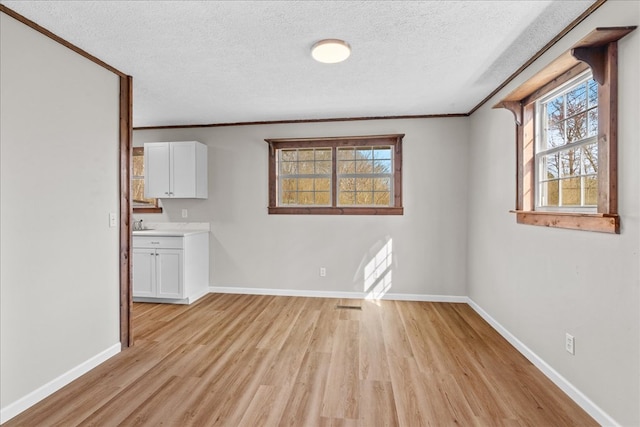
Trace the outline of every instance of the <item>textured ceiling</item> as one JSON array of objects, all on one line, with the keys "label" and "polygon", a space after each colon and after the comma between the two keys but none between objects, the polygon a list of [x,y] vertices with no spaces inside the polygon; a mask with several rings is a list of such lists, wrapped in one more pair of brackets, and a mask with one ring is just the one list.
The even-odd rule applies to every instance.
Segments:
[{"label": "textured ceiling", "polygon": [[[591,5],[595,1],[502,1],[5,1],[1,3],[134,78],[134,127],[148,126],[358,117],[467,113]],[[311,59],[310,47],[322,38],[341,38],[352,46],[352,56],[341,64],[320,64]]]}]

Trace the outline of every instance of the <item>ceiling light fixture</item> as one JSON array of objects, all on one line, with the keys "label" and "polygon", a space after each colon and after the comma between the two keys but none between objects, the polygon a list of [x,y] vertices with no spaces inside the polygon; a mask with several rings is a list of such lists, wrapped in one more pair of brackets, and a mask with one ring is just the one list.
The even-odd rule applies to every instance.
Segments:
[{"label": "ceiling light fixture", "polygon": [[316,61],[324,63],[338,63],[344,61],[350,56],[351,50],[349,44],[342,40],[336,39],[325,39],[319,41],[313,45],[311,52],[312,56]]}]

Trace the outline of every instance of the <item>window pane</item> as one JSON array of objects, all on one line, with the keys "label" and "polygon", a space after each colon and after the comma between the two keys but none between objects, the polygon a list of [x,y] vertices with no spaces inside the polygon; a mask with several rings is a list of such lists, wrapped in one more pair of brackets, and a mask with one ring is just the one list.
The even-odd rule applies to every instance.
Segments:
[{"label": "window pane", "polygon": [[282,197],[282,204],[285,205],[293,205],[297,204],[297,197],[298,193],[293,191],[284,191]]},{"label": "window pane", "polygon": [[544,126],[546,130],[546,137],[544,142],[543,140],[541,149],[546,149],[559,146],[564,145],[565,141],[564,130],[564,96],[560,95],[554,99],[544,104],[545,116],[545,122]]},{"label": "window pane", "polygon": [[133,176],[131,180],[132,192],[132,199],[134,207],[155,207],[155,199],[148,199],[144,197],[144,178],[133,178]]},{"label": "window pane", "polygon": [[373,161],[371,160],[361,159],[357,159],[356,162],[356,169],[355,173],[362,174],[369,174],[373,172]]},{"label": "window pane", "polygon": [[598,102],[598,85],[596,81],[592,79],[590,79],[588,83],[588,104],[589,108],[594,107],[592,106],[597,106]]},{"label": "window pane", "polygon": [[292,175],[297,174],[297,163],[295,162],[283,161],[284,162],[280,162],[280,174],[283,175]]},{"label": "window pane", "polygon": [[337,174],[351,174],[355,173],[356,169],[355,164],[356,166],[356,161],[339,161],[338,164]]},{"label": "window pane", "polygon": [[566,177],[579,176],[581,173],[581,147],[571,149],[560,153],[560,162],[561,170],[560,168],[561,177]]},{"label": "window pane", "polygon": [[132,156],[132,174],[133,176],[142,177],[144,176],[144,156]]},{"label": "window pane", "polygon": [[391,149],[388,147],[381,148],[379,147],[373,150],[374,159],[378,160],[382,160],[391,159]]},{"label": "window pane", "polygon": [[391,160],[376,160],[374,164],[374,172],[377,173],[383,173],[387,174],[392,172]]},{"label": "window pane", "polygon": [[356,195],[356,204],[359,205],[372,205],[373,203],[372,193],[370,192],[357,192]]},{"label": "window pane", "polygon": [[313,161],[314,159],[314,150],[312,149],[302,149],[298,150],[298,160],[301,161]]},{"label": "window pane", "polygon": [[283,191],[295,191],[297,188],[297,179],[293,178],[289,178],[285,179],[282,179],[282,187]]},{"label": "window pane", "polygon": [[318,161],[328,161],[330,162],[332,158],[332,154],[331,149],[316,149],[315,152],[315,160]]},{"label": "window pane", "polygon": [[311,205],[315,204],[315,199],[314,194],[313,192],[309,192],[303,191],[304,192],[299,192],[298,196],[299,204],[302,205]]},{"label": "window pane", "polygon": [[372,149],[367,147],[358,147],[356,153],[356,159],[372,159],[373,157],[372,153]]},{"label": "window pane", "polygon": [[557,180],[547,182],[542,185],[543,194],[543,198],[542,205],[545,206],[559,206],[559,181]]},{"label": "window pane", "polygon": [[598,135],[598,111],[599,110],[595,109],[594,110],[590,110],[588,113],[588,135],[589,137]]},{"label": "window pane", "polygon": [[390,178],[374,178],[373,181],[373,185],[374,191],[390,191],[391,187],[391,182]]},{"label": "window pane", "polygon": [[330,198],[331,193],[329,192],[316,192],[316,197],[315,201],[317,205],[331,205],[331,196]]},{"label": "window pane", "polygon": [[340,160],[354,160],[355,158],[355,149],[351,148],[338,148],[337,155],[337,159]]},{"label": "window pane", "polygon": [[317,174],[331,174],[332,170],[331,169],[331,161],[316,161],[315,165],[316,169],[315,172]]},{"label": "window pane", "polygon": [[356,178],[356,190],[359,191],[372,191],[373,187],[373,183],[371,178]]},{"label": "window pane", "polygon": [[338,201],[338,205],[342,206],[353,205],[355,204],[355,193],[351,192],[340,192],[339,195]]},{"label": "window pane", "polygon": [[540,169],[541,176],[540,179],[542,180],[558,178],[560,177],[560,163],[561,165],[560,157],[561,157],[560,153],[556,153],[542,157],[541,161],[542,163]]},{"label": "window pane", "polygon": [[587,137],[587,113],[585,112],[578,115],[567,120],[566,129],[567,143],[578,141]]},{"label": "window pane", "polygon": [[590,205],[597,206],[598,184],[597,177],[585,177],[585,205]]},{"label": "window pane", "polygon": [[581,206],[581,178],[571,178],[567,179],[561,180],[562,192],[562,206]]},{"label": "window pane", "polygon": [[564,117],[564,95],[560,95],[552,100],[547,102],[546,106],[547,116],[547,123],[551,124],[551,123],[563,121]]},{"label": "window pane", "polygon": [[281,160],[284,161],[296,161],[297,159],[297,150],[281,150]]},{"label": "window pane", "polygon": [[314,180],[311,178],[299,178],[298,181],[298,190],[301,191],[313,191],[314,187]]},{"label": "window pane", "polygon": [[567,116],[570,116],[586,110],[587,108],[587,86],[584,82],[567,93],[566,100],[566,108]]},{"label": "window pane", "polygon": [[301,174],[313,174],[314,172],[314,162],[312,161],[302,161],[298,163],[298,173]]},{"label": "window pane", "polygon": [[322,178],[320,179],[316,179],[314,180],[315,188],[316,191],[330,191],[331,189],[331,180],[327,178]]},{"label": "window pane", "polygon": [[355,179],[353,178],[341,178],[340,180],[339,178],[339,183],[338,187],[340,192],[347,191],[355,191]]},{"label": "window pane", "polygon": [[583,149],[584,173],[587,174],[596,174],[598,169],[598,147],[597,143],[595,143],[584,146]]},{"label": "window pane", "polygon": [[390,193],[388,192],[375,192],[374,195],[374,204],[377,205],[390,205]]},{"label": "window pane", "polygon": [[565,121],[555,122],[549,123],[548,127],[546,131],[546,145],[543,144],[542,149],[547,149],[564,145],[565,143]]}]

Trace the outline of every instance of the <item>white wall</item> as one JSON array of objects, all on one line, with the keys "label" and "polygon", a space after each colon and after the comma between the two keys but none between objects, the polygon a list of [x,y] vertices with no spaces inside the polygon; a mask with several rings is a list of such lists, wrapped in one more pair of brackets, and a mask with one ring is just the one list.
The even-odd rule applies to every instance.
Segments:
[{"label": "white wall", "polygon": [[46,385],[92,358],[119,345],[119,228],[108,228],[108,212],[119,212],[118,154],[119,150],[119,81],[118,77],[4,14],[0,14],[0,97],[0,148],[1,162],[0,205],[1,267],[0,298],[0,405],[5,419],[47,393]]},{"label": "white wall", "polygon": [[[471,132],[469,184],[469,263],[468,276],[469,296],[496,320],[619,423],[629,426],[640,426],[640,358],[639,229],[640,193],[639,179],[640,91],[640,31],[636,30],[619,42],[619,212],[621,216],[621,235],[615,235],[519,225],[509,210],[514,208],[515,190],[515,127],[512,114],[506,110],[491,110],[492,105],[594,28],[599,27],[639,24],[640,3],[636,1],[609,1],[542,57],[521,76],[471,117]],[[563,349],[566,332],[576,336],[576,353],[573,357]]]},{"label": "white wall", "polygon": [[[466,294],[466,245],[467,119],[444,119],[402,120],[263,125],[209,128],[134,131],[134,146],[152,141],[197,140],[209,145],[209,198],[205,200],[165,200],[163,215],[135,215],[147,222],[171,221],[182,222],[181,209],[188,208],[188,222],[211,222],[211,285],[221,287],[255,288],[320,292],[364,292],[364,267],[391,239],[393,261],[391,294],[461,296]],[[403,195],[405,211],[404,216],[356,216],[268,215],[268,146],[264,138],[306,137],[385,134],[404,133],[403,152]],[[319,277],[320,266],[327,267],[327,277]]]}]

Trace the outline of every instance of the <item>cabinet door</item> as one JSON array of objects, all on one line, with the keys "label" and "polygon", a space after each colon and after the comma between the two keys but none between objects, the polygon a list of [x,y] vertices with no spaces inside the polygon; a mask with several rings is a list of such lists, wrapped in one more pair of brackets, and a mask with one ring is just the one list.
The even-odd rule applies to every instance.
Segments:
[{"label": "cabinet door", "polygon": [[183,251],[172,249],[156,249],[156,269],[157,275],[156,279],[157,287],[156,297],[160,298],[184,298],[183,291]]},{"label": "cabinet door", "polygon": [[196,146],[194,142],[173,142],[171,146],[170,168],[172,173],[171,182],[172,193],[171,197],[191,198],[196,197]]},{"label": "cabinet door", "polygon": [[145,185],[144,188],[146,198],[162,198],[171,197],[170,182],[170,152],[169,143],[146,143],[144,151]]},{"label": "cabinet door", "polygon": [[156,294],[155,284],[156,280],[156,274],[155,249],[137,249],[135,248],[132,250],[133,254],[132,262],[133,268],[133,296],[138,297],[154,297]]}]

